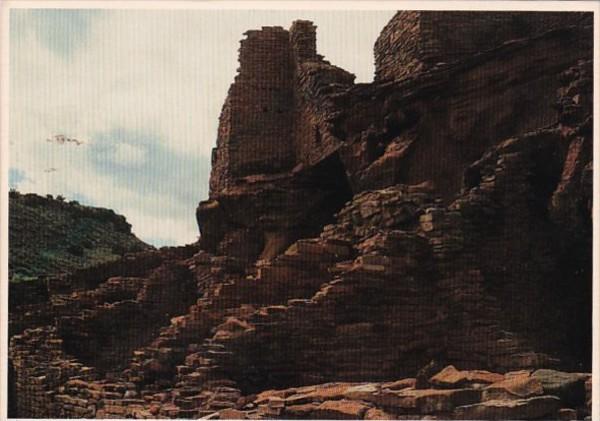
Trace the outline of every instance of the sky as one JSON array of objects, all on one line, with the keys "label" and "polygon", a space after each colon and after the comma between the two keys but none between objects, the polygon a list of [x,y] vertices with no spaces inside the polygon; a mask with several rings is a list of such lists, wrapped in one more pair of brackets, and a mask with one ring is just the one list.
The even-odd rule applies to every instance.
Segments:
[{"label": "sky", "polygon": [[[371,82],[374,71],[373,43],[395,11],[388,11],[142,10],[12,9],[10,17],[9,153],[10,157],[9,186],[23,192],[59,195],[86,205],[110,208],[125,216],[139,238],[156,246],[189,244],[199,237],[194,213],[198,202],[207,198],[211,148],[215,146],[219,114],[228,89],[237,71],[239,42],[246,30],[275,25],[288,28],[294,19],[310,19],[317,25],[317,49],[327,60],[355,74],[358,82]],[[83,142],[48,142],[57,134]]]}]

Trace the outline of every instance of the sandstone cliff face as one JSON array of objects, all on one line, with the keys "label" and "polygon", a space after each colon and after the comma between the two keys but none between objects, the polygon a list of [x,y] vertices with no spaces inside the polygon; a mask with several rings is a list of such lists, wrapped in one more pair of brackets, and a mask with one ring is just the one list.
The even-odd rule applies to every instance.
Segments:
[{"label": "sandstone cliff face", "polygon": [[210,183],[210,197],[196,210],[201,237],[198,245],[131,256],[144,264],[123,261],[95,277],[93,272],[50,282],[51,309],[44,309],[10,340],[18,414],[31,417],[186,418],[510,419],[581,418],[590,415],[591,369],[592,37],[589,15],[494,13],[400,12],[384,29],[375,47],[377,71],[374,84],[353,84],[353,76],[317,55],[315,26],[299,20],[289,30],[270,28],[248,32],[240,47],[240,70],[223,105]]}]

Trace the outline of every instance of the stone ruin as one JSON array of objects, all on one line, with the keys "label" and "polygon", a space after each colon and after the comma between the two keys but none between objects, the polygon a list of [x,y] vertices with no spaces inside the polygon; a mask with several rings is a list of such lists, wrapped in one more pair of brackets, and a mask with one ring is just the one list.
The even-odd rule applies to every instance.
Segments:
[{"label": "stone ruin", "polygon": [[295,21],[289,30],[274,26],[246,32],[240,48],[240,68],[223,106],[212,162],[209,199],[200,203],[196,213],[201,236],[198,244],[129,255],[119,262],[46,280],[46,293],[34,303],[16,303],[10,317],[10,403],[13,417],[177,418],[488,419],[582,419],[591,415],[592,221],[592,13],[434,12],[398,12],[383,30],[375,45],[375,82],[355,85],[353,75],[327,62],[316,50],[316,27],[309,21]]}]

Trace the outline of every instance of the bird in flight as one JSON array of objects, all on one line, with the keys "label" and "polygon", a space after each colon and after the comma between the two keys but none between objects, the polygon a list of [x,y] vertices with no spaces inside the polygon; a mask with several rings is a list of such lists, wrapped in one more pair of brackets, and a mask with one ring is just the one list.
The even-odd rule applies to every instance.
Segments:
[{"label": "bird in flight", "polygon": [[80,145],[84,143],[84,142],[74,138],[70,138],[62,134],[57,134],[59,135],[55,135],[50,138],[46,139],[47,141],[48,142],[60,144],[71,143],[75,143],[73,144]]}]

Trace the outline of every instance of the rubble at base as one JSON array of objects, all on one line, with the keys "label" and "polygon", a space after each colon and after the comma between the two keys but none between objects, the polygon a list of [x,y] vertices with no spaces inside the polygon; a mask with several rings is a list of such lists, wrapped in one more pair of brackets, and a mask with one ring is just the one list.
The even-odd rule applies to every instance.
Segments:
[{"label": "rubble at base", "polygon": [[[470,379],[467,383],[441,387],[436,385],[436,376],[432,377],[427,388],[416,389],[416,378],[408,378],[392,382],[370,383],[331,383],[278,390],[265,391],[258,394],[241,398],[240,407],[233,413],[226,409],[210,415],[206,418],[226,419],[232,415],[240,419],[392,419],[463,420],[476,419],[497,420],[520,419],[582,419],[590,414],[590,408],[585,406],[585,394],[582,387],[592,376],[584,374],[569,374],[545,369],[546,375],[556,377],[577,376],[577,383],[570,386],[572,390],[578,389],[578,405],[566,406],[565,401],[552,393],[552,388],[544,387],[537,380],[536,373],[526,370],[501,374],[482,371],[460,371],[448,365],[437,377],[446,377],[448,370],[452,372],[452,378]],[[523,388],[513,387],[517,384],[535,383],[535,387]],[[505,393],[501,398],[489,392],[501,390]]]}]

